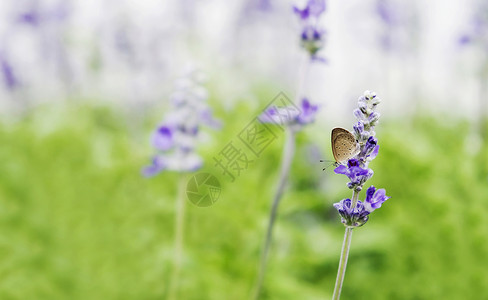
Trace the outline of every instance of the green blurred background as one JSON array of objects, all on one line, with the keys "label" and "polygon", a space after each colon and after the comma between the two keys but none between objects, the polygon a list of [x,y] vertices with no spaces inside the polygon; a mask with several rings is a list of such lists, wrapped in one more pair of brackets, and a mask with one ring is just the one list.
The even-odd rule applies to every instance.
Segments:
[{"label": "green blurred background", "polygon": [[[146,141],[153,124],[160,116],[155,112],[137,125],[125,112],[95,104],[84,103],[41,107],[18,120],[0,126],[0,239],[0,299],[161,299],[167,288],[172,259],[174,210],[178,173],[164,172],[150,180],[140,176],[140,168],[147,163],[151,150]],[[488,233],[488,145],[485,141],[478,151],[473,152],[469,140],[469,123],[461,119],[442,122],[424,115],[404,120],[383,119],[377,127],[381,153],[371,165],[375,174],[370,183],[385,188],[392,198],[373,214],[365,226],[355,230],[343,292],[343,299],[483,299],[487,297]],[[217,203],[205,209],[187,203],[185,247],[180,290],[180,299],[247,299],[254,282],[272,194],[275,188],[283,136],[234,182],[222,181],[222,194]],[[281,205],[270,256],[263,299],[325,299],[332,294],[344,228],[332,204],[349,195],[345,176],[335,175],[330,168],[322,173],[323,165],[308,159],[311,147],[320,147],[323,157],[330,158],[329,129],[313,125],[299,135],[297,151],[288,188]],[[223,142],[231,140],[257,111],[244,104],[224,114],[222,110],[215,112],[227,125],[199,150],[209,162]],[[133,132],[147,132],[144,137]]]},{"label": "green blurred background", "polygon": [[[224,179],[212,160],[280,92],[295,100],[304,52],[299,43],[304,24],[293,14],[292,5],[308,1],[248,0],[118,0],[4,0],[0,2],[0,299],[166,299],[173,262],[175,206],[179,180],[188,181],[194,173],[164,172],[150,179],[140,175],[155,151],[150,144],[151,133],[170,112],[170,96],[188,65],[204,72],[210,107],[223,126],[220,130],[206,130],[197,151],[204,159],[203,171],[219,176],[223,191],[214,206],[203,208],[186,201],[184,248],[178,300],[251,299],[272,198],[276,188],[284,138],[282,134],[233,182]],[[346,186],[347,178],[318,162],[321,158],[331,160],[330,133],[335,126],[351,129],[356,98],[369,88],[384,101],[377,107],[382,116],[376,130],[380,146],[379,156],[369,165],[376,172],[368,183],[385,189],[392,198],[372,214],[366,226],[355,230],[341,299],[488,299],[488,17],[486,0],[411,0],[353,0],[345,2],[329,0],[318,24],[325,30],[323,49],[319,54],[327,63],[313,61],[303,93],[320,106],[315,122],[299,133],[289,181],[280,206],[261,299],[329,299],[333,292],[344,230],[333,204],[352,195]]]}]

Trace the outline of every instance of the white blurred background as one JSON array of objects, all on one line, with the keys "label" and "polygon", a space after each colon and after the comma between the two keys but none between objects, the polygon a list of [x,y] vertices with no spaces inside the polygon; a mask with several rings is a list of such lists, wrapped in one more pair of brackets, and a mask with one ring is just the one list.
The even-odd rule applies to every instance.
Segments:
[{"label": "white blurred background", "polygon": [[[211,96],[230,108],[238,101],[249,101],[258,104],[272,99],[256,99],[252,87],[265,85],[294,97],[299,67],[305,53],[299,46],[300,25],[292,10],[293,1],[261,0],[234,1],[216,0],[66,0],[2,0],[0,6],[0,108],[3,115],[47,102],[95,100],[108,102],[133,108],[151,106],[154,102],[167,101],[174,80],[188,64],[197,65],[207,73]],[[365,89],[374,90],[383,100],[381,112],[390,117],[416,113],[466,117],[476,120],[486,112],[486,90],[488,41],[488,1],[466,0],[399,1],[395,0],[353,0],[349,1],[327,1],[327,9],[321,20],[327,31],[326,43],[323,54],[329,62],[313,64],[306,89],[308,96],[323,107],[320,117],[346,126],[351,123],[351,111],[356,99]],[[485,5],[485,29],[480,31],[475,17]],[[477,29],[477,38],[465,38]]]}]

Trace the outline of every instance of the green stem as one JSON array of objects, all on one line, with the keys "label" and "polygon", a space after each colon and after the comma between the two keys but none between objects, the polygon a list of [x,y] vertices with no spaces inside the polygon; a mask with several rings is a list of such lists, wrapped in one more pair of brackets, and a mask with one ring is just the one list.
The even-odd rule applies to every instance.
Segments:
[{"label": "green stem", "polygon": [[254,295],[253,299],[258,299],[260,295],[261,290],[267,265],[267,259],[271,241],[272,239],[272,233],[280,201],[282,197],[290,169],[294,154],[295,148],[295,133],[290,129],[286,127],[286,138],[284,150],[281,163],[281,169],[278,187],[273,199],[264,245],[263,251],[262,249],[258,278],[254,290]]},{"label": "green stem", "polygon": [[[342,248],[340,259],[337,276],[333,294],[332,300],[339,300],[344,280],[347,263],[350,248],[351,244],[352,234],[353,227],[346,226]],[[355,207],[358,201],[359,191],[353,190],[351,209]]]},{"label": "green stem", "polygon": [[341,292],[344,279],[347,262],[351,243],[352,233],[353,227],[346,227],[344,237],[338,271],[332,300],[339,300]]},{"label": "green stem", "polygon": [[173,268],[170,283],[168,295],[168,299],[172,300],[178,298],[177,296],[179,284],[179,274],[181,269],[184,239],[184,223],[185,201],[185,191],[186,185],[185,176],[181,175],[179,182],[178,191],[178,195],[176,201],[176,205],[175,209],[176,213],[175,220],[175,228],[174,249]]}]

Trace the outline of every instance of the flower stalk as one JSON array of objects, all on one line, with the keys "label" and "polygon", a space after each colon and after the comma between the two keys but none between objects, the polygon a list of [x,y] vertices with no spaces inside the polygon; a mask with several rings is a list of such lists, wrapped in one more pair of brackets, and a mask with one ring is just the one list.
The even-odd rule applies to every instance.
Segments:
[{"label": "flower stalk", "polygon": [[[344,239],[342,247],[338,270],[332,300],[339,300],[344,280],[347,263],[352,237],[352,231],[354,227],[346,226],[345,230]],[[352,203],[352,207],[355,207],[358,200],[359,192],[353,189]]]},{"label": "flower stalk", "polygon": [[179,276],[181,268],[183,255],[184,245],[184,227],[185,205],[185,189],[186,185],[185,176],[181,173],[178,186],[178,194],[175,205],[175,210],[176,214],[175,219],[175,228],[173,262],[173,267],[172,274],[170,280],[170,285],[168,295],[168,299],[172,300],[178,298],[177,296],[179,284]]},{"label": "flower stalk", "polygon": [[352,231],[354,227],[346,227],[345,230],[344,238],[339,265],[335,286],[333,295],[332,300],[339,300],[343,284],[346,268],[352,237]]},{"label": "flower stalk", "polygon": [[267,258],[272,238],[272,234],[279,206],[286,184],[293,159],[295,150],[295,132],[288,127],[286,130],[286,140],[282,158],[280,175],[276,192],[273,198],[272,206],[270,213],[266,235],[264,243],[264,247],[261,254],[260,265],[258,273],[258,277],[254,292],[254,296],[253,299],[258,299],[259,297],[265,274],[267,265]]}]

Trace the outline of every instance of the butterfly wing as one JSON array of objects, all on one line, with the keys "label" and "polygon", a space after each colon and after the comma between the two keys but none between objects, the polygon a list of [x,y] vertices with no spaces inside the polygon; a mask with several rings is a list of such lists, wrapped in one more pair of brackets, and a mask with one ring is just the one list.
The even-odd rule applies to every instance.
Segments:
[{"label": "butterfly wing", "polygon": [[333,128],[331,135],[331,140],[333,156],[337,163],[342,163],[348,160],[354,156],[359,153],[359,146],[353,134],[345,129],[341,128]]}]

